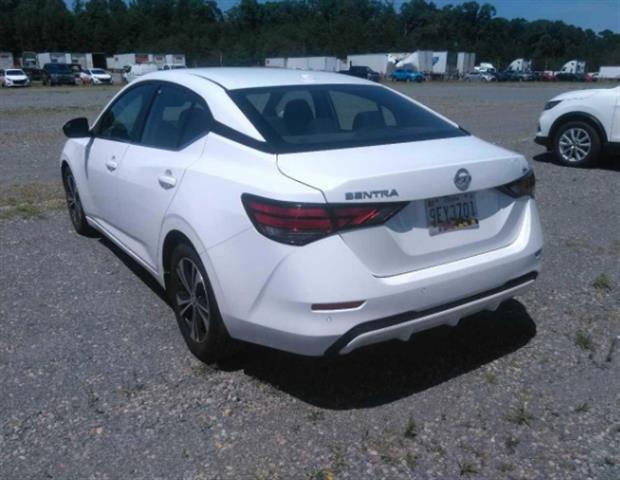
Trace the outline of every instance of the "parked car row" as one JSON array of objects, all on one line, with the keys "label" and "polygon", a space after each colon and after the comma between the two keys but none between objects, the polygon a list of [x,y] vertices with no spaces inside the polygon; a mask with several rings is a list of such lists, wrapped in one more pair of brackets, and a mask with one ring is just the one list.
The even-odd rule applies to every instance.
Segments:
[{"label": "parked car row", "polygon": [[467,81],[504,82],[518,82],[541,81],[562,81],[589,82],[598,81],[597,74],[559,72],[559,73],[535,71],[521,71],[505,70],[500,72],[494,71],[477,71],[470,72],[462,78]]},{"label": "parked car row", "polygon": [[85,84],[86,85],[109,85],[114,83],[112,75],[103,69],[97,68],[83,68],[78,64],[47,63],[41,69],[30,67],[0,69],[0,85],[2,88],[9,87],[27,87],[31,86],[33,80],[40,80],[46,86],[69,85]]}]

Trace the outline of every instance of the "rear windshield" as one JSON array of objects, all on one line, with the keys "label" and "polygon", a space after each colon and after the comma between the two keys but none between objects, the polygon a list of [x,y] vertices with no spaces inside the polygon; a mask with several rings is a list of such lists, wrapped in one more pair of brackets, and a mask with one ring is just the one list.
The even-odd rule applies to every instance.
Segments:
[{"label": "rear windshield", "polygon": [[416,104],[383,87],[367,85],[294,85],[296,86],[270,87],[233,90],[229,92],[231,97],[268,142],[281,152],[308,151],[406,142],[465,136],[466,132]]},{"label": "rear windshield", "polygon": [[59,73],[72,73],[71,69],[68,65],[64,64],[57,64],[51,63],[53,64],[47,64],[46,67],[50,72]]}]

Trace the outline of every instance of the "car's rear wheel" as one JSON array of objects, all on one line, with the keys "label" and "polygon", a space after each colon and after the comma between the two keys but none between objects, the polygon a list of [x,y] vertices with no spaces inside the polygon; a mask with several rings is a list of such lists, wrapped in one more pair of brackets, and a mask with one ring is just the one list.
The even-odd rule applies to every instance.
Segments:
[{"label": "car's rear wheel", "polygon": [[173,250],[170,267],[169,296],[173,306],[178,324],[184,339],[190,351],[200,360],[206,363],[216,362],[230,357],[238,351],[238,344],[230,338],[223,323],[212,288],[209,282],[206,272],[198,255],[193,248],[185,243],[181,243]]},{"label": "car's rear wheel", "polygon": [[89,236],[96,233],[94,229],[88,224],[86,218],[82,205],[81,200],[74,177],[69,167],[65,167],[62,172],[63,184],[70,218],[76,232],[80,234]]},{"label": "car's rear wheel", "polygon": [[554,138],[554,152],[557,160],[564,165],[584,167],[594,165],[598,160],[601,149],[601,140],[597,131],[590,125],[584,122],[577,121],[566,123],[559,128]]}]

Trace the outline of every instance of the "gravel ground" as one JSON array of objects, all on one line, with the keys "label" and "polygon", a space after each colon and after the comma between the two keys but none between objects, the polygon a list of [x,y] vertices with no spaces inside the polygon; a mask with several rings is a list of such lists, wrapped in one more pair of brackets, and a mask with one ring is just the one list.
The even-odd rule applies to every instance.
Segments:
[{"label": "gravel ground", "polygon": [[[160,288],[134,263],[104,239],[77,237],[63,211],[22,209],[0,222],[0,386],[0,478],[5,479],[342,479],[567,479],[620,480],[620,215],[618,159],[608,159],[600,168],[589,170],[563,168],[552,163],[532,141],[540,108],[549,97],[576,85],[494,85],[429,83],[401,88],[483,138],[527,154],[538,177],[537,196],[546,238],[545,269],[534,290],[505,304],[497,311],[468,318],[455,328],[442,328],[419,334],[409,342],[373,346],[329,363],[251,346],[239,359],[216,368],[204,366],[188,353]],[[13,196],[58,184],[57,158],[63,141],[58,128],[69,118],[86,114],[91,120],[115,89],[78,87],[0,92],[0,190]]]}]

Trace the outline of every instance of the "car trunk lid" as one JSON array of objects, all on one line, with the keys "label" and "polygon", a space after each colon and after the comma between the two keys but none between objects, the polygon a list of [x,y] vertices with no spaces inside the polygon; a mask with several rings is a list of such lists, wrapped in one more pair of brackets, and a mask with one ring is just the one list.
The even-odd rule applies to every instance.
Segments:
[{"label": "car trunk lid", "polygon": [[[515,238],[523,205],[495,188],[520,178],[529,168],[527,161],[520,155],[470,136],[445,139],[347,149],[284,154],[278,155],[278,167],[284,175],[320,190],[329,204],[349,204],[395,202],[407,202],[403,209],[382,226],[345,231],[339,235],[375,276],[388,276],[403,273],[474,255],[505,246]],[[447,207],[476,209],[477,225],[441,233],[431,226],[430,211],[433,207],[441,209]],[[457,187],[458,176],[469,176],[470,182],[464,191]]]}]

